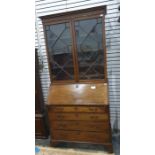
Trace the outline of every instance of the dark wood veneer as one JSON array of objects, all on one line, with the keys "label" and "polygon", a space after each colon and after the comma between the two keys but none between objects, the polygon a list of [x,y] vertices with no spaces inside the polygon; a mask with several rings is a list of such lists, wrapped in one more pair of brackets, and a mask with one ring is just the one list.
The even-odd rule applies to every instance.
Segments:
[{"label": "dark wood veneer", "polygon": [[35,138],[38,139],[43,139],[48,137],[48,133],[46,121],[45,114],[45,107],[43,103],[43,96],[42,92],[40,79],[39,76],[39,65],[37,51],[36,49],[35,54]]}]

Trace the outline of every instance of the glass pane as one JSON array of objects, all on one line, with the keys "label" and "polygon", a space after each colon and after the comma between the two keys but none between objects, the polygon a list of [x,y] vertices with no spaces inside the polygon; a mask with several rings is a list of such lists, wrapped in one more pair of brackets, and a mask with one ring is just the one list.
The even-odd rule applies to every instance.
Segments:
[{"label": "glass pane", "polygon": [[93,19],[76,21],[75,24],[76,35],[77,45],[78,56],[79,70],[79,78],[82,79],[103,79],[104,77],[104,59],[103,50],[102,31],[102,22],[101,18],[97,18],[99,19]]},{"label": "glass pane", "polygon": [[50,65],[52,74],[52,80],[70,80],[74,79],[74,75],[73,62],[71,50],[72,45],[70,31],[69,23],[61,23],[63,24],[59,24],[47,26],[45,27],[46,31],[47,39],[47,46],[49,54]]}]

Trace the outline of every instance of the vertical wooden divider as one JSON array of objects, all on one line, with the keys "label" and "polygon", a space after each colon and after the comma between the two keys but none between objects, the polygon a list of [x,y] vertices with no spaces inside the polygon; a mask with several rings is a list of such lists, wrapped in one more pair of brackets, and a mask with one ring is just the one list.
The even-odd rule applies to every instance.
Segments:
[{"label": "vertical wooden divider", "polygon": [[75,21],[71,20],[70,25],[71,29],[69,30],[71,30],[72,42],[72,52],[73,56],[74,68],[74,72],[75,82],[79,82],[79,76],[78,61],[77,49],[76,40],[76,35],[75,31],[74,22]]}]

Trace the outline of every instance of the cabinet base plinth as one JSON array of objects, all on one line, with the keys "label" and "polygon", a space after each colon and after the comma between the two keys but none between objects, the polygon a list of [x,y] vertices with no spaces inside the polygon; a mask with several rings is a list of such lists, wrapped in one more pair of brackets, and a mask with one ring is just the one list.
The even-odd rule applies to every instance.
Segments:
[{"label": "cabinet base plinth", "polygon": [[[96,145],[103,145],[105,147],[105,151],[109,153],[113,153],[113,147],[111,143],[107,144],[103,143],[90,143],[84,142],[82,143],[85,144],[89,144],[93,145],[91,144]],[[56,147],[57,145],[65,142],[66,143],[72,143],[79,144],[77,143],[81,144],[82,142],[78,142],[66,141],[54,141],[56,140],[50,142],[51,147]]]}]

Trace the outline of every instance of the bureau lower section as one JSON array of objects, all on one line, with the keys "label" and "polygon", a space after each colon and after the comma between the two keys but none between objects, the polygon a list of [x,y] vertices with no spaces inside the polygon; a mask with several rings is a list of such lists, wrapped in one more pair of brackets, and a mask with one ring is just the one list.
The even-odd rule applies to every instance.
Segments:
[{"label": "bureau lower section", "polygon": [[78,142],[98,144],[104,144],[108,148],[110,152],[112,152],[112,148],[111,131],[109,115],[109,109],[108,105],[90,106],[83,105],[79,106],[57,106],[51,105],[49,106],[48,107],[48,114],[51,133],[51,140],[52,144],[56,143],[57,142]]}]

